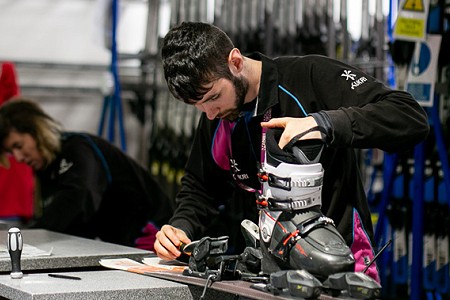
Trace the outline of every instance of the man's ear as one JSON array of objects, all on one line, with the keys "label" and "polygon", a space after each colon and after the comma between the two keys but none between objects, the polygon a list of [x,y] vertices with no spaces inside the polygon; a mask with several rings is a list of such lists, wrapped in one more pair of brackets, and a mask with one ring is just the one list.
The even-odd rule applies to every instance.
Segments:
[{"label": "man's ear", "polygon": [[234,48],[230,51],[228,59],[228,63],[231,73],[235,76],[236,76],[242,71],[243,67],[243,61],[244,63],[243,57],[239,49],[235,48]]}]

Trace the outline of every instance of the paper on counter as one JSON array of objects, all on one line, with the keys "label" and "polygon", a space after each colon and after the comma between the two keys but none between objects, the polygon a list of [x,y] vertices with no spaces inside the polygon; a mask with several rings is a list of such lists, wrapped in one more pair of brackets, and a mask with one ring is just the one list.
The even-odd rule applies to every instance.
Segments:
[{"label": "paper on counter", "polygon": [[163,269],[164,270],[184,270],[188,265],[185,263],[175,260],[163,260],[157,257],[146,257],[148,258],[143,258],[142,261],[145,265]]},{"label": "paper on counter", "polygon": [[[24,257],[33,257],[50,256],[52,253],[53,248],[52,247],[49,251],[45,251],[34,246],[27,244],[23,244],[23,248],[21,256]],[[6,245],[1,244],[0,247],[0,259],[5,258],[10,258],[10,256]]]},{"label": "paper on counter", "polygon": [[168,264],[156,257],[150,258],[143,258],[144,263],[140,263],[131,259],[126,258],[110,259],[101,259],[99,262],[102,266],[113,269],[123,270],[137,273],[144,274],[154,272],[162,272],[166,271],[171,272],[181,273],[187,268],[187,264],[178,265]]}]

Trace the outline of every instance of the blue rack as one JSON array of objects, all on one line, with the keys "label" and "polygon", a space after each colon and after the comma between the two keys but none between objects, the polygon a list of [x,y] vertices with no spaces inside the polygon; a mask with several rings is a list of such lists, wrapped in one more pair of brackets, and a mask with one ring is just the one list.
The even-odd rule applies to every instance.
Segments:
[{"label": "blue rack", "polygon": [[105,95],[101,115],[100,122],[98,131],[98,135],[102,136],[104,132],[105,123],[107,119],[108,111],[109,109],[108,124],[108,129],[106,135],[107,140],[113,143],[115,142],[116,134],[116,119],[117,117],[119,132],[121,150],[125,151],[127,150],[124,126],[121,93],[121,89],[119,73],[118,61],[117,34],[119,2],[118,0],[112,0],[111,5],[112,16],[111,37],[111,59],[110,70],[113,80],[113,90],[111,94]]},{"label": "blue rack", "polygon": [[[424,247],[423,243],[424,233],[424,218],[425,198],[426,194],[425,187],[426,182],[425,173],[425,142],[416,145],[414,152],[414,174],[412,180],[412,249],[412,260],[409,273],[410,275],[410,299],[415,300],[421,300],[424,296],[424,278],[423,261]],[[385,236],[388,232],[386,210],[390,202],[390,198],[394,188],[394,183],[396,179],[396,168],[399,158],[397,154],[385,154],[383,169],[383,177],[384,187],[378,207],[379,215],[375,230],[374,239],[377,246],[381,245],[383,241],[389,239]],[[442,124],[439,115],[439,103],[440,97],[439,93],[435,92],[433,106],[426,109],[429,117],[430,125],[435,135],[436,145],[438,155],[443,173],[443,187],[439,193],[445,193],[444,198],[448,207],[450,207],[450,171],[449,160]],[[388,17],[388,34],[391,38],[391,29],[393,22],[392,10],[398,7],[398,1],[392,0],[390,3],[390,13]],[[390,265],[392,262],[388,256],[393,254],[386,254],[382,256],[382,261]],[[426,297],[436,297],[433,299],[440,299],[438,293],[431,295],[428,291]],[[385,272],[390,272],[382,269],[380,273],[381,278],[387,279]],[[444,284],[448,284],[448,278]],[[389,283],[386,288],[390,288]],[[394,79],[391,75],[390,79]],[[436,178],[433,180],[440,180]]]}]

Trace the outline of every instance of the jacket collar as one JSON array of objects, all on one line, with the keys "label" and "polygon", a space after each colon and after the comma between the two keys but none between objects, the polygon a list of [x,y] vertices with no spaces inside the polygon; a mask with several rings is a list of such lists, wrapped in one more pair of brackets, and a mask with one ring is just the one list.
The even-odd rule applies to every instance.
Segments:
[{"label": "jacket collar", "polygon": [[257,117],[263,115],[268,109],[272,107],[278,103],[278,73],[275,61],[272,59],[258,52],[254,52],[248,57],[262,62],[262,69],[260,83],[260,87],[257,100],[256,113]]}]

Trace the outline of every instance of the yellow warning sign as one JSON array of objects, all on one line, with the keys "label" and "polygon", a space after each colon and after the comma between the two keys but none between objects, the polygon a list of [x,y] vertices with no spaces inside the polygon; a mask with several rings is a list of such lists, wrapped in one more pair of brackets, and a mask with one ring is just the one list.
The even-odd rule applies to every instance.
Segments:
[{"label": "yellow warning sign", "polygon": [[428,9],[430,0],[402,0],[399,6],[399,10],[395,26],[394,25],[393,37],[396,39],[412,41],[425,41],[426,37],[426,29],[428,14]]},{"label": "yellow warning sign", "polygon": [[423,0],[406,0],[403,6],[403,10],[410,11],[420,12],[424,12],[425,9]]},{"label": "yellow warning sign", "polygon": [[424,20],[419,19],[405,18],[399,18],[397,21],[394,31],[395,34],[401,36],[408,36],[409,38],[416,39],[424,39],[425,37],[425,29],[426,24]]}]

